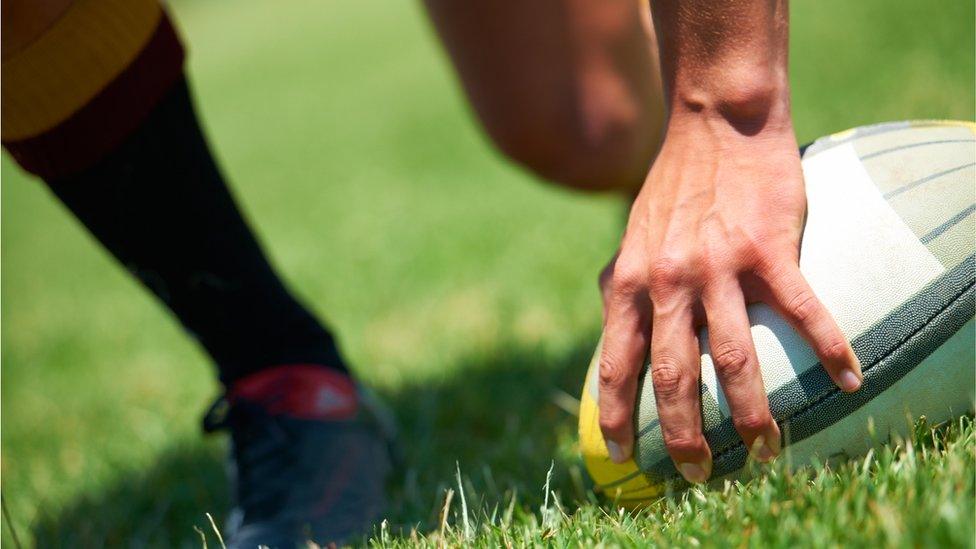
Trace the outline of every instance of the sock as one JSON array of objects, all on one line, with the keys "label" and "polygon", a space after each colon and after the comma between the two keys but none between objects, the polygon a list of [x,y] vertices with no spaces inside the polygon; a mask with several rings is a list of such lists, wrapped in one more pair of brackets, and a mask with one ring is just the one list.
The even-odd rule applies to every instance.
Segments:
[{"label": "sock", "polygon": [[[146,13],[155,14],[145,42],[139,42],[129,62],[76,108],[50,125],[35,122],[52,118],[43,114],[54,108],[20,94],[40,116],[13,125],[22,135],[4,134],[4,145],[24,168],[42,176],[52,191],[88,229],[132,274],[157,296],[201,344],[217,364],[222,382],[231,387],[237,380],[272,367],[294,364],[346,370],[332,336],[289,292],[273,270],[235,204],[210,153],[195,116],[190,95],[181,70],[182,50],[164,13],[147,9],[134,15],[125,11],[146,1],[80,0],[82,6],[96,4],[101,8],[86,23],[104,22],[106,9],[117,3],[116,19],[124,19],[124,32],[130,32]],[[72,71],[46,76],[53,82],[72,82]],[[7,80],[9,62],[4,60],[4,95],[18,83]],[[54,29],[72,17],[79,18],[77,10],[66,14]],[[99,65],[111,65],[111,60],[99,59]]]},{"label": "sock", "polygon": [[98,164],[73,176],[47,181],[50,188],[123,265],[165,303],[215,360],[226,384],[261,369],[282,364],[320,364],[345,369],[331,336],[293,297],[273,271],[227,190],[198,126],[185,82],[179,81],[142,124],[121,146]]}]

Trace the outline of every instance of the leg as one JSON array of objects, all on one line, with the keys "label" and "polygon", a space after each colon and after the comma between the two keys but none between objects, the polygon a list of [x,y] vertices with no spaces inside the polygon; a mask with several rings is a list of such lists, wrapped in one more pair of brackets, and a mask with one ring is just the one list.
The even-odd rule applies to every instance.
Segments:
[{"label": "leg", "polygon": [[[270,265],[223,180],[199,126],[182,72],[183,51],[169,20],[155,0],[48,0],[59,9],[36,10],[28,21],[47,18],[47,23],[20,27],[38,29],[38,36],[27,39],[6,30],[19,27],[4,13],[3,104],[3,143],[22,166],[42,178],[54,193],[117,260],[159,298],[214,359],[228,394],[204,421],[208,430],[227,427],[233,436],[232,475],[236,497],[231,546],[286,546],[310,537],[325,544],[368,529],[384,502],[383,481],[389,469],[388,450],[372,409],[351,380],[329,332],[292,296]],[[46,3],[33,0],[3,2],[25,14]]]},{"label": "leg", "polygon": [[632,193],[642,184],[659,144],[665,114],[649,9],[635,0],[545,0],[526,2],[515,0],[426,0],[430,16],[448,51],[476,113],[492,141],[511,159],[552,182],[588,190],[616,190]]},{"label": "leg", "polygon": [[[293,363],[316,364],[346,370],[329,333],[295,300],[272,269],[227,188],[199,128],[182,71],[183,50],[168,18],[153,0],[83,0],[47,12],[52,20],[40,29],[55,29],[4,61],[4,99],[19,108],[4,110],[4,144],[23,167],[41,176],[56,195],[126,268],[159,298],[213,358],[226,385],[267,367]],[[85,23],[104,31],[87,42],[58,27],[80,28]],[[98,60],[85,81],[63,63],[64,59],[76,64]],[[34,58],[38,52],[52,52],[53,58]],[[30,13],[29,2],[13,14]],[[56,89],[48,95],[46,85]]]}]

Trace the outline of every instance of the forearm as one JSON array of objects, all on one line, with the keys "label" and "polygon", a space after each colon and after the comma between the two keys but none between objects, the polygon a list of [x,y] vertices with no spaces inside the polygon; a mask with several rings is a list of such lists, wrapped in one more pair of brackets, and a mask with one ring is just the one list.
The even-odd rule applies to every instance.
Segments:
[{"label": "forearm", "polygon": [[772,127],[790,126],[787,66],[788,44],[788,12],[786,0],[652,0],[652,11],[659,42],[662,75],[669,114],[669,125],[682,125],[687,119],[714,118],[726,121],[748,134]]}]

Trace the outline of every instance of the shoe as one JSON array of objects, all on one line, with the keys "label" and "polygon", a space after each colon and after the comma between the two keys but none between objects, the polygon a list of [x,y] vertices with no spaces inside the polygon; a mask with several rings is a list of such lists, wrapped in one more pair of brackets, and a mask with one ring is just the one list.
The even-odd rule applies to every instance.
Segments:
[{"label": "shoe", "polygon": [[230,430],[232,441],[227,467],[235,503],[225,526],[228,548],[278,548],[307,547],[310,540],[321,545],[342,543],[368,533],[380,518],[386,506],[385,484],[392,470],[394,429],[391,414],[342,372],[312,365],[280,366],[259,372],[236,382],[228,393],[213,404],[204,419],[204,431]]}]

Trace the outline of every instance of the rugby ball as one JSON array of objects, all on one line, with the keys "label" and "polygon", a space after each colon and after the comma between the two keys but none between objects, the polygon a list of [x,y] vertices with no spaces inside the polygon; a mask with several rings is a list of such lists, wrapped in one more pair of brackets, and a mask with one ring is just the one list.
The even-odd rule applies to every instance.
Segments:
[{"label": "rugby ball", "polygon": [[[974,266],[976,245],[976,123],[948,121],[914,121],[865,126],[822,138],[801,150],[808,201],[808,216],[801,245],[800,269],[851,342],[865,373],[861,390],[847,394],[837,389],[803,340],[765,304],[749,305],[751,328],[772,413],[783,433],[784,451],[793,465],[863,454],[872,445],[911,428],[909,418],[925,415],[930,422],[940,422],[972,410],[976,388],[976,358],[974,354]],[[611,463],[599,428],[598,347],[587,374],[580,409],[580,444],[584,460],[598,491],[628,507],[686,485],[665,450],[650,376],[642,375],[634,418],[636,436],[633,460],[623,464]],[[701,399],[704,434],[714,457],[712,479],[742,476],[749,455],[737,432],[709,356],[707,328],[701,331]]]}]

